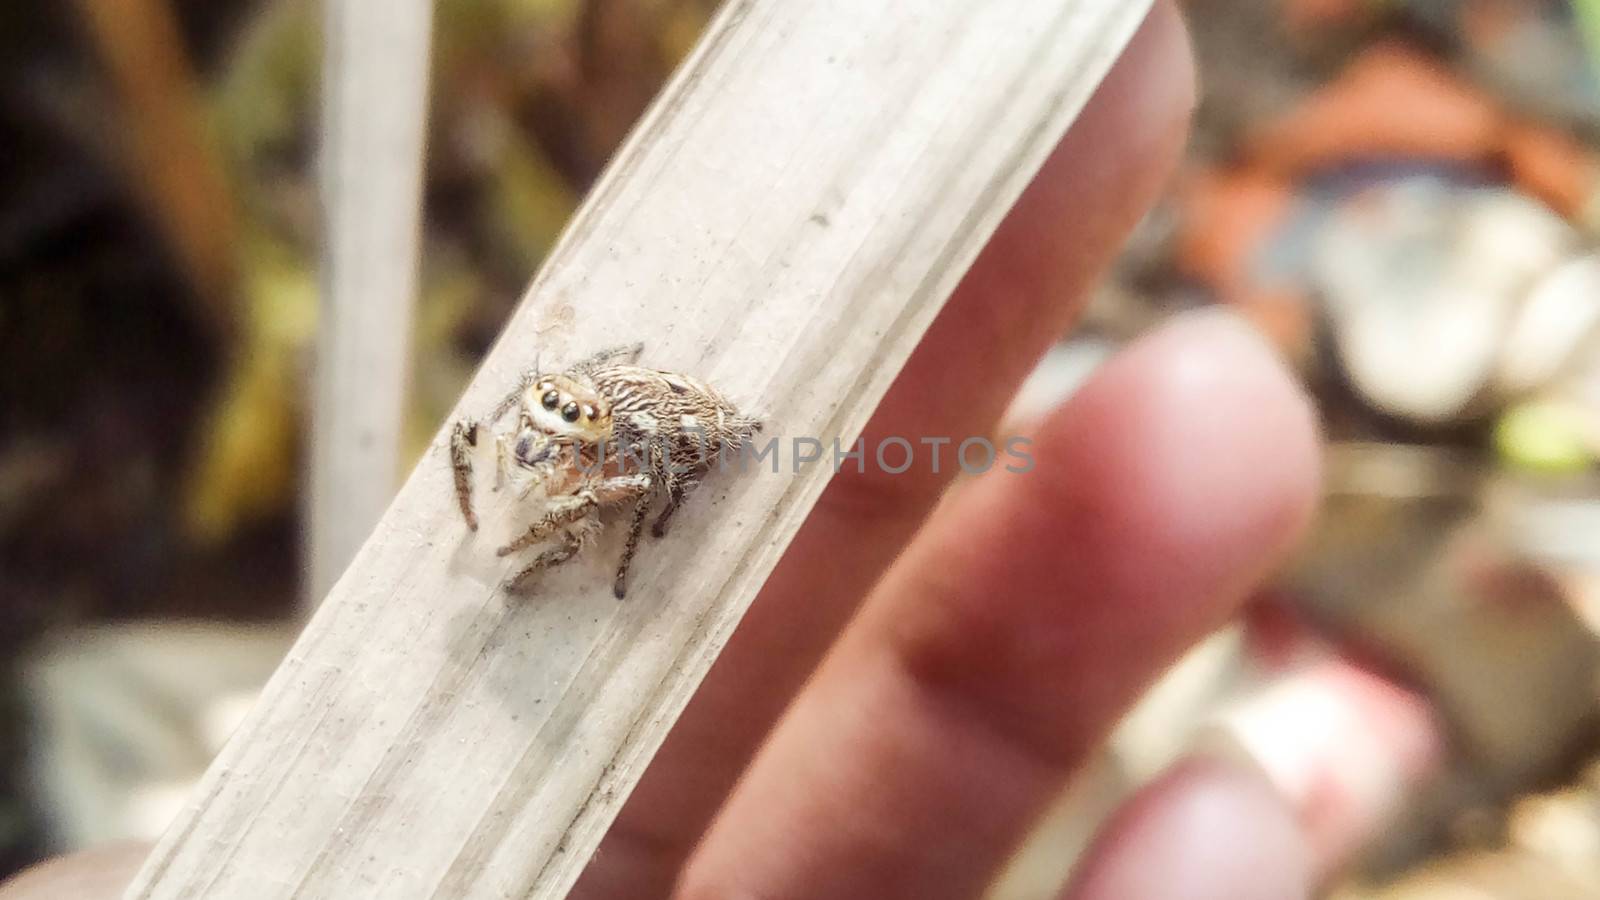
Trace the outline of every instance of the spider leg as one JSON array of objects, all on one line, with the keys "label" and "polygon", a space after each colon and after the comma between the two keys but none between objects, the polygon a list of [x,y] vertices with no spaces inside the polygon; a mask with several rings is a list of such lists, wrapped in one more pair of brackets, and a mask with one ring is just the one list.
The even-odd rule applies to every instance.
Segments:
[{"label": "spider leg", "polygon": [[456,497],[463,517],[471,531],[478,530],[478,520],[472,506],[472,477],[471,452],[477,441],[478,423],[470,419],[458,421],[452,428],[449,447]]},{"label": "spider leg", "polygon": [[608,507],[618,505],[650,494],[656,483],[649,475],[641,473],[604,478],[597,481],[589,488],[596,496],[600,504]]},{"label": "spider leg", "polygon": [[532,524],[522,536],[498,549],[497,554],[503,557],[531,546],[545,539],[564,526],[577,521],[599,508],[599,501],[592,490],[584,489],[575,494],[552,503],[551,508],[544,517]]},{"label": "spider leg", "polygon": [[613,593],[620,600],[625,595],[627,574],[638,545],[644,519],[651,502],[656,495],[657,482],[651,475],[641,473],[613,477],[600,480],[593,489],[603,504],[609,506],[619,505],[632,500],[635,505],[623,554],[613,586]]},{"label": "spider leg", "polygon": [[486,420],[487,424],[496,424],[517,406],[524,392],[531,386],[538,376],[538,370],[536,366],[526,370],[520,375],[516,384],[497,405]]},{"label": "spider leg", "polygon": [[683,479],[668,487],[667,493],[667,503],[653,524],[652,529],[652,536],[658,539],[666,535],[668,523],[688,496],[699,484],[698,479]]},{"label": "spider leg", "polygon": [[648,475],[636,474],[602,479],[591,483],[572,494],[554,501],[546,515],[534,524],[520,537],[497,551],[502,557],[526,548],[545,539],[562,527],[577,521],[603,507],[613,506],[650,492],[652,482]]},{"label": "spider leg", "polygon": [[[472,473],[471,452],[477,445],[479,430],[484,425],[493,426],[506,416],[518,403],[522,394],[537,376],[536,368],[527,371],[520,377],[517,384],[499,403],[485,420],[466,419],[458,420],[452,428],[448,447],[453,473],[454,488],[462,514],[470,530],[477,531],[479,523],[472,506]],[[497,437],[497,491],[504,482],[505,450],[502,437]]]},{"label": "spider leg", "polygon": [[637,501],[631,519],[627,538],[613,585],[614,596],[619,600],[625,598],[628,573],[639,543],[644,523],[653,495],[645,492]]},{"label": "spider leg", "polygon": [[559,546],[541,553],[515,574],[508,578],[503,587],[509,592],[517,592],[534,576],[542,571],[562,564],[570,560],[584,547],[588,534],[587,530],[581,529],[567,533]]},{"label": "spider leg", "polygon": [[607,348],[584,359],[571,367],[572,371],[582,371],[595,369],[614,363],[624,361],[631,362],[637,359],[643,348],[643,343],[636,342],[632,344]]},{"label": "spider leg", "polygon": [[505,485],[508,479],[508,460],[510,455],[509,436],[504,434],[497,434],[496,439],[496,469],[495,492],[501,490]]}]

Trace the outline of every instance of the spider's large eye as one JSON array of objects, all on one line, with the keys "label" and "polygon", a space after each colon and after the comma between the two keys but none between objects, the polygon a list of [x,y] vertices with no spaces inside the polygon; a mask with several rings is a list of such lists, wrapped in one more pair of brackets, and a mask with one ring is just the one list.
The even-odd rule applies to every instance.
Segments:
[{"label": "spider's large eye", "polygon": [[569,401],[561,410],[561,414],[563,419],[570,423],[575,422],[580,418],[580,410],[578,404],[573,401]]},{"label": "spider's large eye", "polygon": [[555,410],[560,402],[559,392],[551,390],[544,394],[541,401],[543,406],[548,410]]}]

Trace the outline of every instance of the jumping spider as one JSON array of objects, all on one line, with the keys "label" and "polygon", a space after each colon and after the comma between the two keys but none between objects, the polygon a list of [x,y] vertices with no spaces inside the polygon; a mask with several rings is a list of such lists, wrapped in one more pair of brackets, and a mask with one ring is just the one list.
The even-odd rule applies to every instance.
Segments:
[{"label": "jumping spider", "polygon": [[668,521],[713,462],[742,447],[761,427],[759,420],[746,416],[705,383],[687,376],[633,365],[642,344],[605,350],[556,375],[531,370],[482,423],[468,419],[454,424],[449,447],[457,498],[468,527],[476,532],[479,523],[472,507],[471,449],[477,446],[480,425],[492,427],[515,408],[516,428],[496,434],[497,489],[505,483],[508,464],[532,474],[522,497],[538,483],[550,498],[548,510],[522,536],[497,551],[503,557],[556,537],[556,546],[541,553],[505,583],[513,591],[539,572],[572,559],[599,529],[598,513],[604,508],[633,504],[629,532],[612,590],[619,600],[625,595],[627,577],[648,511],[660,496],[666,501],[651,530],[656,537],[664,535]]}]

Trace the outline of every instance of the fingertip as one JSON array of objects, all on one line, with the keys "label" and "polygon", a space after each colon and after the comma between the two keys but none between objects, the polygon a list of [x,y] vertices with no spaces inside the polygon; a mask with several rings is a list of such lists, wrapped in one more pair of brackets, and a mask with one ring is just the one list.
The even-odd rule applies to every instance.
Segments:
[{"label": "fingertip", "polygon": [[140,869],[152,848],[144,842],[128,841],[107,844],[47,860],[22,871],[0,884],[0,900],[46,900],[50,898],[73,898],[77,900],[108,900],[121,896]]},{"label": "fingertip", "polygon": [[[955,434],[989,428],[1052,341],[1071,328],[1088,297],[1129,236],[1158,199],[1183,155],[1195,106],[1196,84],[1193,54],[1186,27],[1172,0],[1158,0],[1082,113],[1047,158],[962,281],[891,388],[869,426],[868,435]],[[927,477],[919,466],[909,478],[838,478],[823,503],[837,501],[840,490],[878,481],[865,492],[870,499],[874,490],[896,497],[915,484],[919,498],[939,492],[945,480]]]},{"label": "fingertip", "polygon": [[[1254,584],[1277,566],[1305,529],[1318,495],[1320,440],[1310,402],[1263,339],[1228,314],[1209,312],[1179,317],[1119,353],[1041,425],[1029,450],[1035,462],[1026,474],[992,471],[955,499],[884,581],[884,590],[909,599],[871,609],[864,621],[881,631],[909,671],[926,684],[967,696],[1006,732],[1057,760],[1073,761],[1093,746],[1143,687],[1189,646],[1234,615]],[[1074,696],[1071,715],[1048,715],[1065,692]]]},{"label": "fingertip", "polygon": [[[947,327],[969,333],[974,324],[1007,334],[1022,326],[1035,338],[1063,331],[1074,319],[1084,297],[1164,189],[1183,156],[1196,106],[1197,82],[1193,50],[1184,20],[1172,0],[1158,0],[1089,104],[1045,162],[975,264],[942,318],[960,321]],[[1032,303],[1013,302],[1018,298],[1034,298]]]},{"label": "fingertip", "polygon": [[1129,93],[1122,108],[1141,120],[1128,125],[1130,133],[1138,134],[1140,129],[1154,141],[1160,141],[1178,126],[1185,135],[1198,103],[1197,71],[1193,46],[1183,14],[1174,0],[1156,0],[1141,28],[1119,62],[1120,71],[1145,73],[1137,80],[1108,80],[1109,90]]},{"label": "fingertip", "polygon": [[1288,805],[1259,774],[1234,763],[1193,758],[1177,766],[1142,791],[1108,823],[1085,856],[1062,900],[1122,900],[1135,897],[1150,900],[1291,900],[1310,896],[1312,878],[1309,852]]},{"label": "fingertip", "polygon": [[1143,548],[1143,557],[1167,558],[1191,580],[1235,572],[1253,578],[1286,554],[1304,531],[1319,497],[1321,434],[1313,404],[1272,347],[1250,326],[1231,312],[1212,309],[1179,316],[1114,358],[1076,397],[1044,422],[1040,432],[1041,469],[1057,458],[1062,466],[1048,479],[1069,506],[1092,508],[1095,527],[1081,537],[1123,548]]}]

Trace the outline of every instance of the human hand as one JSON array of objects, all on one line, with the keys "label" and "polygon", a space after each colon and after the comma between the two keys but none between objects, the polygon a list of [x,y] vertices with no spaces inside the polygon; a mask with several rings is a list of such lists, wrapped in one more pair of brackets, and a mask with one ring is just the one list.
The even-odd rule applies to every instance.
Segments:
[{"label": "human hand", "polygon": [[[1028,475],[992,470],[939,503],[952,466],[936,476],[926,461],[903,475],[846,468],[831,484],[606,838],[574,896],[588,900],[648,897],[907,897],[921,900],[979,896],[1056,793],[1143,689],[1186,648],[1227,619],[1297,536],[1314,502],[1318,453],[1312,412],[1270,351],[1229,316],[1215,313],[1182,317],[1122,353],[1031,434],[1035,465]],[[1163,1],[930,330],[867,428],[867,447],[888,436],[984,436],[1041,353],[1072,324],[1085,295],[1158,191],[1181,149],[1193,100],[1193,76],[1186,36],[1174,6]],[[1292,817],[1261,780],[1223,763],[1182,766],[1142,794],[1108,827],[1067,894],[1076,898],[1282,898],[1306,895],[1310,869]]]},{"label": "human hand", "polygon": [[[995,469],[940,501],[954,465],[935,475],[924,460],[903,475],[846,469],[832,483],[636,790],[573,895],[584,900],[656,897],[970,898],[980,894],[1064,783],[1139,694],[1183,650],[1227,619],[1298,534],[1312,506],[1318,458],[1310,408],[1266,347],[1226,315],[1184,316],[1123,352],[1030,435],[1035,465],[1027,475]],[[1072,324],[1088,291],[1160,188],[1182,147],[1193,100],[1193,76],[1184,29],[1170,0],[1163,1],[941,314],[873,418],[865,438],[986,435],[1038,357]],[[1309,865],[1291,817],[1261,781],[1219,764],[1193,764],[1157,782],[1118,816],[1091,851],[1066,895],[1073,898],[1289,898],[1307,894]],[[109,897],[134,874],[138,853],[61,860],[0,891],[0,898],[53,896],[62,879],[92,876]]]}]

